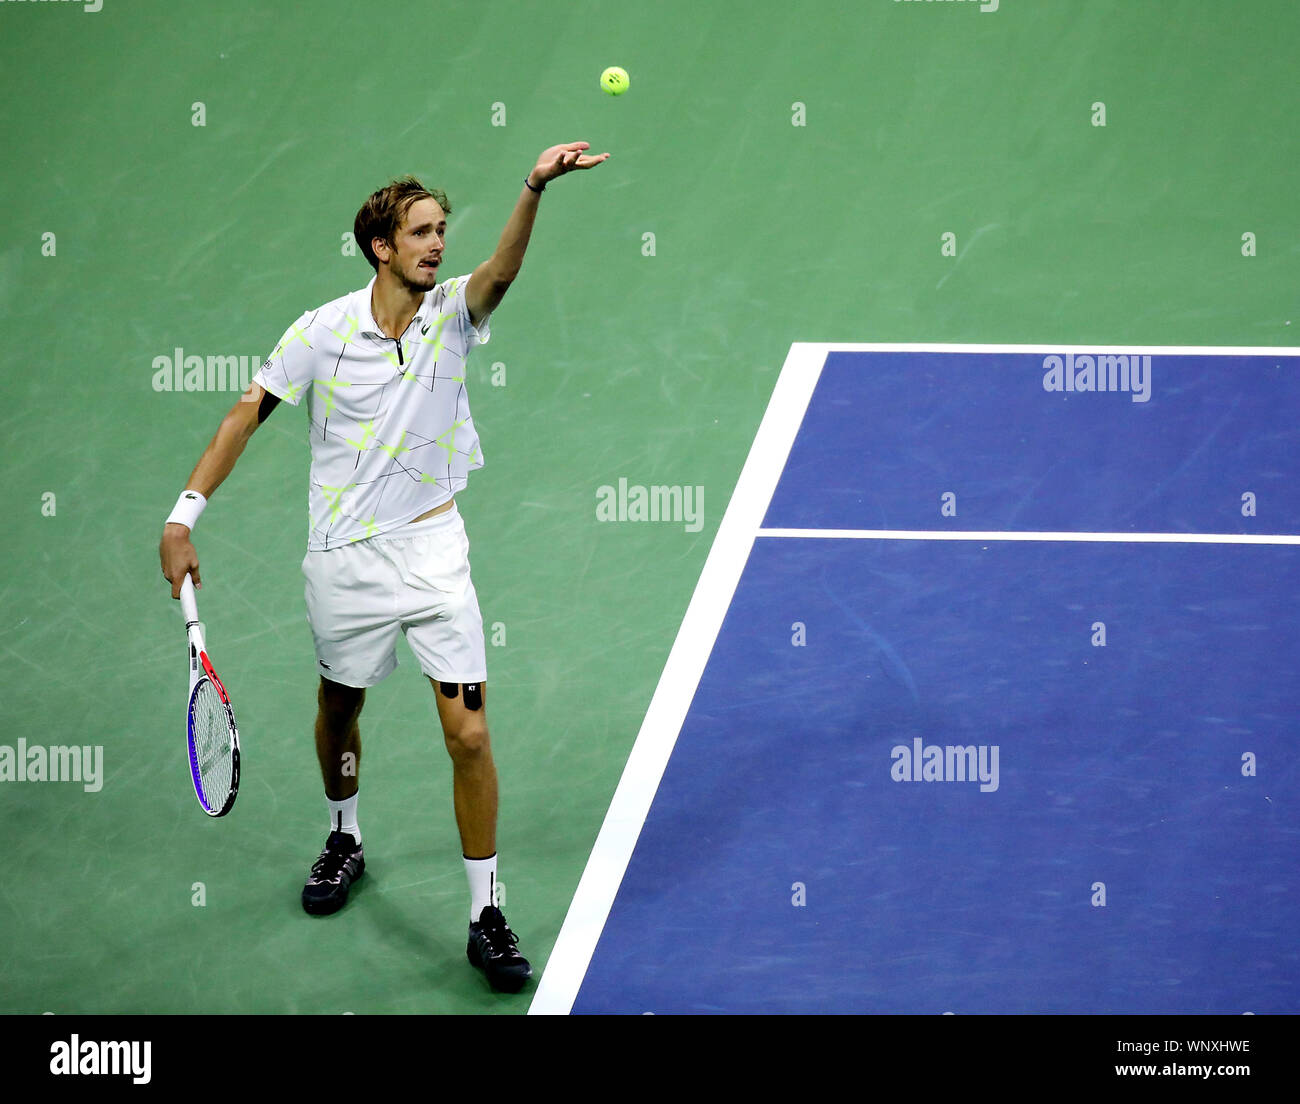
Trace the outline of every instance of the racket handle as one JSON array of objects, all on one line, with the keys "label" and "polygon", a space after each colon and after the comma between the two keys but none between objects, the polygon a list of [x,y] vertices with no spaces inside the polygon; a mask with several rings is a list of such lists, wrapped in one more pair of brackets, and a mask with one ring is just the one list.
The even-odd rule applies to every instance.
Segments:
[{"label": "racket handle", "polygon": [[183,615],[187,625],[198,621],[197,608],[194,588],[191,576],[188,572],[181,585],[180,596],[180,601]]}]

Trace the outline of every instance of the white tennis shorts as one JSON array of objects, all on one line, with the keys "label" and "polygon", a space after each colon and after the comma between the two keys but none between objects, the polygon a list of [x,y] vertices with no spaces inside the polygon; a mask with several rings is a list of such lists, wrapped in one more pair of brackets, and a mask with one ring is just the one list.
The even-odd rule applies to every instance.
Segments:
[{"label": "white tennis shorts", "polygon": [[325,551],[308,551],[303,562],[307,615],[314,639],[319,674],[337,683],[362,689],[385,679],[398,665],[396,641],[404,633],[424,673],[438,682],[483,683],[487,675],[482,620],[468,560],[469,544],[459,509],[454,504],[448,511],[381,535]]}]

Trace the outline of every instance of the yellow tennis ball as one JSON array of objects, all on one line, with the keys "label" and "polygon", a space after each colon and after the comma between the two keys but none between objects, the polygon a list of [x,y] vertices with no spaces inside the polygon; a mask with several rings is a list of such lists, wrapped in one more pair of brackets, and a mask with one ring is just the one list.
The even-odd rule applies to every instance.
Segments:
[{"label": "yellow tennis ball", "polygon": [[601,73],[600,84],[603,90],[611,95],[617,96],[627,91],[630,82],[627,72],[619,67],[608,67]]}]

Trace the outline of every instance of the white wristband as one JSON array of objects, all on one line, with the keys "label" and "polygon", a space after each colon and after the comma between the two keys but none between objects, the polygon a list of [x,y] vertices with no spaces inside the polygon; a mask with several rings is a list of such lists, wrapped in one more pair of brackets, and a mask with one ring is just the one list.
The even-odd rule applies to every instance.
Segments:
[{"label": "white wristband", "polygon": [[180,496],[170,515],[166,520],[167,524],[176,523],[184,525],[192,530],[207,503],[207,499],[197,491],[191,490],[185,490]]}]

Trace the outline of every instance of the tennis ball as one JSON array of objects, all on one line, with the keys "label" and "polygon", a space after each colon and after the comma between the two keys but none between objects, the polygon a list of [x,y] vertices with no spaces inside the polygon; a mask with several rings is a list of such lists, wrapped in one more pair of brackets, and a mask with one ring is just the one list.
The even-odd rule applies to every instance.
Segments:
[{"label": "tennis ball", "polygon": [[601,73],[600,84],[603,90],[611,95],[617,96],[627,91],[630,82],[627,72],[619,67],[608,67]]}]

